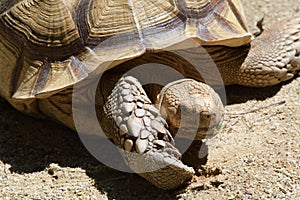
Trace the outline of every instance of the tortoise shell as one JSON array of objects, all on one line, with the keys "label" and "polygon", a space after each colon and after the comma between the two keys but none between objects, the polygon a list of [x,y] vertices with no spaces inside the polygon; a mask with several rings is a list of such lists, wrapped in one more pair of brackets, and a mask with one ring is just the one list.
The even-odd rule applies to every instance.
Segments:
[{"label": "tortoise shell", "polygon": [[46,98],[55,93],[69,87],[82,80],[104,63],[109,63],[109,69],[120,63],[143,54],[148,50],[153,51],[172,47],[183,48],[188,48],[191,40],[201,45],[215,45],[238,46],[249,43],[251,39],[251,35],[247,30],[243,9],[239,0],[204,0],[190,1],[154,0],[143,1],[131,0],[120,0],[116,1],[104,0],[0,0],[0,7],[0,95],[8,99],[19,99]]}]

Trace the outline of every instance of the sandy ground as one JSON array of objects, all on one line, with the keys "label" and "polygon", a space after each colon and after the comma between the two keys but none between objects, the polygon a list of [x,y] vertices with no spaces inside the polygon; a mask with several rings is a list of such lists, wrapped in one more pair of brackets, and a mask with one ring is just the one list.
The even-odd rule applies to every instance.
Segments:
[{"label": "sandy ground", "polygon": [[[223,128],[221,133],[207,142],[209,150],[208,160],[206,167],[210,169],[216,168],[222,170],[221,174],[206,176],[195,176],[191,184],[186,188],[174,191],[163,191],[154,187],[135,174],[129,174],[116,171],[103,165],[93,158],[85,149],[78,138],[77,134],[57,124],[47,121],[34,119],[20,114],[7,104],[4,100],[0,99],[0,199],[159,199],[296,199],[300,199],[300,77],[292,81],[279,86],[263,89],[251,89],[240,87],[230,87],[227,91],[230,98],[236,102],[226,106],[227,113]],[[257,0],[253,1],[243,0],[249,25],[252,32],[256,32],[255,23],[265,15],[265,24],[297,15],[299,10],[300,0]]]}]

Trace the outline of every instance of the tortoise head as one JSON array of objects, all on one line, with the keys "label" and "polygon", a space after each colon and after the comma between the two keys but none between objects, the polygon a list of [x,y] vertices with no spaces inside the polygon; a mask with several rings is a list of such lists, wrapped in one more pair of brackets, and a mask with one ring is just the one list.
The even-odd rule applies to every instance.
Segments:
[{"label": "tortoise head", "polygon": [[224,115],[224,108],[220,98],[212,88],[205,84],[191,79],[181,79],[181,80],[170,83],[163,88],[157,98],[156,104],[158,105],[158,108],[169,124],[171,132],[174,136],[181,137],[193,140],[200,140],[209,137],[211,137],[216,134],[217,130],[220,126]]}]

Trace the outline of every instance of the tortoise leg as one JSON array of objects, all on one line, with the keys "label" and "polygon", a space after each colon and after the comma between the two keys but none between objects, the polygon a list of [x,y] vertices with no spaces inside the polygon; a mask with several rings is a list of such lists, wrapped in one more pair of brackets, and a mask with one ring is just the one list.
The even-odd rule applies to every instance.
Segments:
[{"label": "tortoise leg", "polygon": [[173,139],[166,127],[168,126],[157,109],[151,102],[147,96],[141,85],[136,79],[131,76],[123,76],[117,83],[104,106],[104,111],[107,117],[113,121],[115,129],[112,137],[115,143],[120,149],[121,154],[124,158],[126,163],[132,170],[140,175],[156,186],[163,189],[173,189],[178,187],[189,181],[194,174],[193,168],[186,166],[180,161],[181,155],[174,146]]},{"label": "tortoise leg", "polygon": [[300,18],[297,18],[288,22],[276,24],[264,30],[261,35],[254,39],[247,57],[241,67],[237,75],[237,83],[242,85],[256,87],[262,87],[274,85],[292,78],[300,69],[300,59],[299,55],[300,51]]}]

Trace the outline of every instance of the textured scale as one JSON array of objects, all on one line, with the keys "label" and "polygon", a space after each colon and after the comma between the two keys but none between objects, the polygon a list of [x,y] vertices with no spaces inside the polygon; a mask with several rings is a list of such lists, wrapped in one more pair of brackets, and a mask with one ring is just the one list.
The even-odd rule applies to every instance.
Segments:
[{"label": "textured scale", "polygon": [[[151,104],[145,92],[136,79],[130,76],[123,75],[116,84],[104,107],[104,111],[109,120],[110,127],[115,127],[110,132],[112,138],[117,146],[121,149],[120,151],[124,158],[127,165],[134,171],[144,177],[149,181],[160,188],[169,189],[175,188],[191,179],[194,173],[193,169],[183,164],[179,159],[181,156],[176,148],[175,150],[173,138],[165,126],[166,124],[165,120],[161,117],[159,111]],[[133,95],[133,99],[131,103],[133,104],[131,111],[122,113],[116,112],[127,103],[124,97],[129,95]],[[134,93],[144,96],[144,101],[138,101],[133,94]],[[129,90],[125,93],[121,93],[125,89]],[[157,172],[163,170],[163,174]],[[118,98],[119,96],[123,96],[123,98]],[[142,105],[138,106],[138,102]],[[152,119],[148,115],[153,116]],[[136,87],[130,87],[134,85]]]},{"label": "textured scale", "polygon": [[256,87],[263,87],[277,84],[284,81],[289,80],[300,70],[299,54],[300,50],[300,41],[299,43],[300,35],[300,18],[294,18],[283,25],[280,23],[276,24],[269,28],[266,28],[262,34],[251,43],[252,46],[245,60],[240,68],[240,74],[237,74],[239,84]]}]

